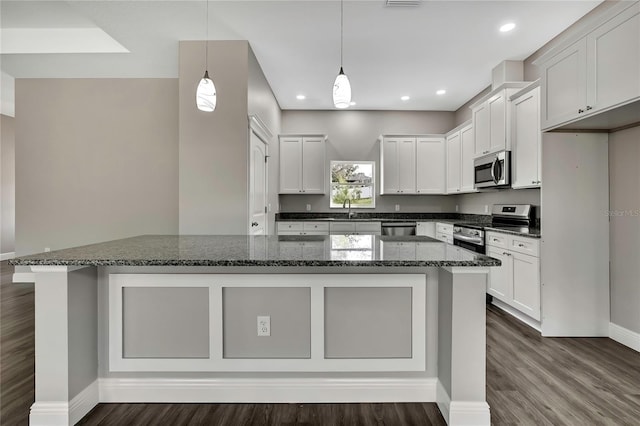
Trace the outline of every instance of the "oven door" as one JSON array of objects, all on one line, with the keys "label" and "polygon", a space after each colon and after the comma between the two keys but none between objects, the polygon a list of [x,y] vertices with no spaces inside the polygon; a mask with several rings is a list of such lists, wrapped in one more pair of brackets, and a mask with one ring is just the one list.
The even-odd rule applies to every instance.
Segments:
[{"label": "oven door", "polygon": [[454,236],[453,244],[455,245],[474,252],[477,253],[481,254],[485,254],[486,252],[484,244],[480,245],[467,241],[457,238]]},{"label": "oven door", "polygon": [[501,152],[478,158],[474,162],[474,183],[476,188],[485,188],[507,186],[510,184],[510,155],[509,151],[499,151]]}]

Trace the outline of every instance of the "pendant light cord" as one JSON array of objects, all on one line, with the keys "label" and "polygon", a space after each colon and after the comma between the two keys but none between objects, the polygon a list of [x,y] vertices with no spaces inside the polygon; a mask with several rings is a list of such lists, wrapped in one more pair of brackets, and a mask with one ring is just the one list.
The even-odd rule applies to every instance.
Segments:
[{"label": "pendant light cord", "polygon": [[340,54],[341,58],[340,63],[342,69],[343,63],[343,0],[341,0],[341,45]]},{"label": "pendant light cord", "polygon": [[209,16],[209,0],[206,0],[206,30],[205,51],[205,69],[208,73],[208,50],[209,30],[209,24],[208,26],[209,20],[208,22]]}]

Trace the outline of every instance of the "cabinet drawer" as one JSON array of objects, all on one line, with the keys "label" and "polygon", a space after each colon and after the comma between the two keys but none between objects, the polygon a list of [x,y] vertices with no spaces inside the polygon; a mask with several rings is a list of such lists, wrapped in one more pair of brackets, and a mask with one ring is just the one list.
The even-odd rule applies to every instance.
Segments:
[{"label": "cabinet drawer", "polygon": [[291,231],[302,232],[303,230],[303,222],[278,222],[278,233],[283,232],[293,232]]},{"label": "cabinet drawer", "polygon": [[439,233],[449,234],[453,235],[453,224],[443,223],[437,223],[436,226],[436,232]]},{"label": "cabinet drawer", "polygon": [[310,232],[308,231],[317,232],[324,232],[328,233],[329,231],[329,223],[327,222],[304,222],[303,224],[303,228],[305,232]]},{"label": "cabinet drawer", "polygon": [[508,240],[509,240],[509,236],[505,234],[496,233],[492,232],[486,232],[486,245],[489,246],[503,248],[508,249],[509,245]]},{"label": "cabinet drawer", "polygon": [[448,235],[444,233],[438,232],[436,235],[436,239],[451,244],[453,244],[453,239],[452,235]]},{"label": "cabinet drawer", "polygon": [[332,222],[330,225],[330,232],[333,233],[351,233],[355,232],[355,222]]},{"label": "cabinet drawer", "polygon": [[536,239],[515,236],[511,238],[510,244],[508,248],[513,251],[537,257],[539,257],[539,241]]},{"label": "cabinet drawer", "polygon": [[379,222],[359,222],[355,224],[355,228],[356,232],[365,233],[374,233],[379,234],[381,231],[381,223]]}]

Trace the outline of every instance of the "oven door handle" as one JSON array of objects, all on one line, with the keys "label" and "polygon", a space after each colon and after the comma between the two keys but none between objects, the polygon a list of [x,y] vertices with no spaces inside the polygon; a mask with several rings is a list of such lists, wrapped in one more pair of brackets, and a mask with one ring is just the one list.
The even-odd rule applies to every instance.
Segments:
[{"label": "oven door handle", "polygon": [[480,245],[481,244],[483,243],[483,239],[479,237],[468,237],[463,235],[455,234],[453,235],[454,239],[456,239]]}]

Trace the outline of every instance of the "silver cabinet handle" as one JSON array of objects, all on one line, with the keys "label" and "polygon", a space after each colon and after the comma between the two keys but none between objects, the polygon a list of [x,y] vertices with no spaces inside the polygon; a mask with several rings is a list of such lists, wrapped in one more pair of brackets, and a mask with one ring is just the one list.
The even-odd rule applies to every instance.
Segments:
[{"label": "silver cabinet handle", "polygon": [[522,247],[524,248],[526,246],[524,244],[520,244],[517,246]]},{"label": "silver cabinet handle", "polygon": [[252,221],[251,226],[254,227],[258,226],[258,222],[253,222]]},{"label": "silver cabinet handle", "polygon": [[496,238],[493,238],[494,243],[495,242],[496,242],[500,241]]}]

